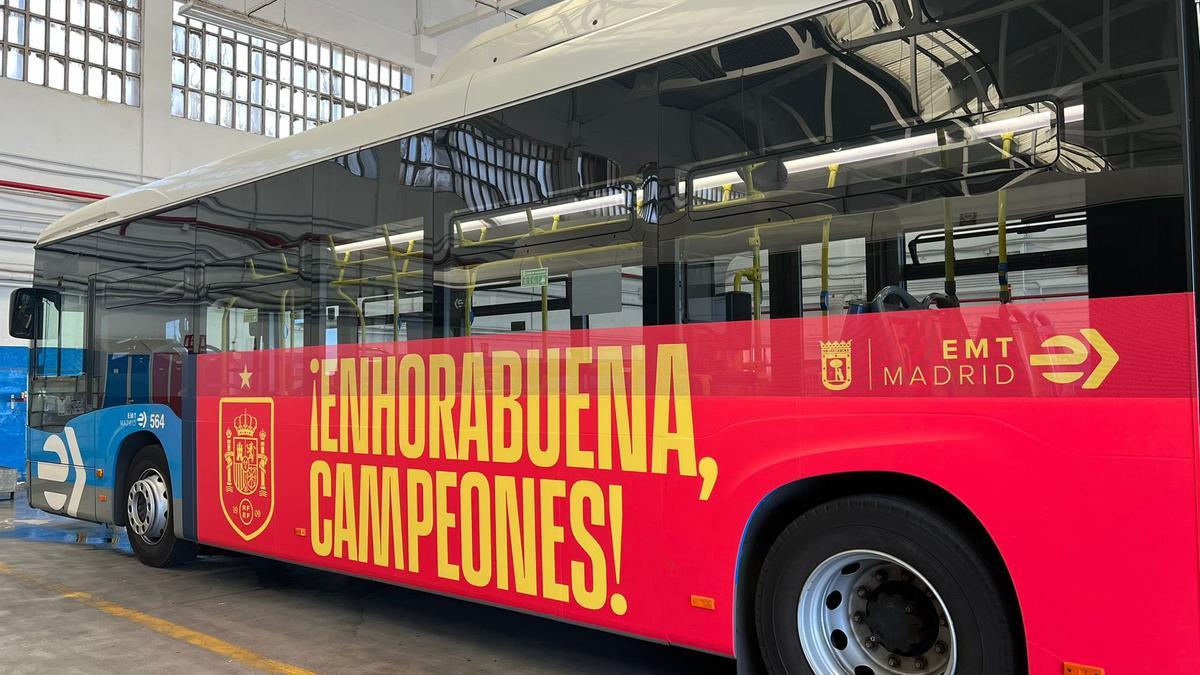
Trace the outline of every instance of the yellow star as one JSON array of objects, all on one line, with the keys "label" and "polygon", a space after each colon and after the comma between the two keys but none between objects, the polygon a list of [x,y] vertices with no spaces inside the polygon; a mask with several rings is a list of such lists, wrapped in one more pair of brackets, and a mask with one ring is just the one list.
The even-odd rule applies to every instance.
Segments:
[{"label": "yellow star", "polygon": [[238,374],[241,379],[241,388],[250,388],[251,384],[251,378],[253,373],[248,370],[248,366],[244,366],[242,371]]}]

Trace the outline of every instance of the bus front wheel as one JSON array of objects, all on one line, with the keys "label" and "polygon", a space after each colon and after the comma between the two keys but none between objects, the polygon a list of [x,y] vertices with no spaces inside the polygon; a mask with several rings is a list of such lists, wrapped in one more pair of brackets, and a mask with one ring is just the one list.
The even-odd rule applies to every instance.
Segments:
[{"label": "bus front wheel", "polygon": [[161,446],[149,445],[139,450],[130,465],[127,482],[128,488],[125,502],[126,510],[126,529],[130,544],[140,561],[154,567],[169,567],[185,563],[195,556],[195,544],[176,538],[172,522],[172,503],[169,472]]},{"label": "bus front wheel", "polygon": [[755,613],[757,633],[764,662],[769,672],[808,675],[1013,675],[1021,671],[1013,627],[1002,592],[987,564],[954,524],[918,503],[890,496],[878,495],[843,498],[821,504],[798,518],[781,533],[766,556],[756,591]]}]

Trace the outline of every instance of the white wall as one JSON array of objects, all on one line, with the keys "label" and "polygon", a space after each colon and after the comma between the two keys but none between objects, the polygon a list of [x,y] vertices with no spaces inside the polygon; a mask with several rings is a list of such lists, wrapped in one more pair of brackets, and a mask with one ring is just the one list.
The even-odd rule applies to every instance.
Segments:
[{"label": "white wall", "polygon": [[[136,108],[17,81],[0,79],[0,179],[108,195],[212,161],[270,140],[270,138],[170,116],[171,0],[143,0],[143,68],[142,107]],[[288,27],[413,68],[415,91],[428,86],[438,67],[475,35],[504,21],[501,14],[433,39],[415,36],[416,0],[281,0],[256,16],[280,24],[286,18]],[[0,345],[19,344],[7,337],[7,297],[11,287],[27,285],[32,271],[32,249],[29,243],[53,220],[86,202],[74,199],[33,195],[0,188],[0,309]],[[424,0],[424,23],[428,26],[468,11],[476,4],[471,0]],[[218,0],[231,8],[244,9],[244,0]]]},{"label": "white wall", "polygon": [[[498,13],[470,25],[435,38],[414,38],[417,15],[417,0],[280,0],[259,12],[254,16],[279,24],[285,23],[292,29],[322,37],[413,68],[417,88],[429,82],[440,64],[444,62],[472,38],[487,29],[503,23],[506,17]],[[422,18],[424,25],[431,26],[469,11],[475,7],[473,0],[422,0]],[[215,0],[223,5],[240,10],[244,5],[243,0]],[[344,37],[328,34],[331,26],[353,30],[342,30]]]}]

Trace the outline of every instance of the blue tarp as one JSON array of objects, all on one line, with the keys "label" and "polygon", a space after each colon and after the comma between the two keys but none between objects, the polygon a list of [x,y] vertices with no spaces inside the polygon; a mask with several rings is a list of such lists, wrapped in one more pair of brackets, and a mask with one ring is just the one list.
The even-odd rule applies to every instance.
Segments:
[{"label": "blue tarp", "polygon": [[15,467],[23,480],[25,471],[26,403],[20,398],[27,389],[29,351],[27,347],[0,347],[0,466]]}]

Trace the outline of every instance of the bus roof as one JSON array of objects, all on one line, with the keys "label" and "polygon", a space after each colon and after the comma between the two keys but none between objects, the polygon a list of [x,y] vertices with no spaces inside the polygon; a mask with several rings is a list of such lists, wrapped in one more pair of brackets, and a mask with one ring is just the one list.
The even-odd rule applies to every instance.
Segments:
[{"label": "bus roof", "polygon": [[293,136],[275,140],[170,177],[164,178],[82,207],[52,223],[41,235],[36,245],[44,245],[184,204],[196,198],[348,153],[650,63],[799,16],[811,15],[847,3],[843,0],[766,0],[732,5],[724,0],[568,0],[481,34],[452,58],[435,85],[402,99]]}]

